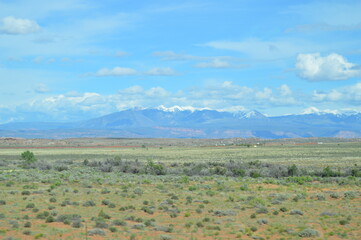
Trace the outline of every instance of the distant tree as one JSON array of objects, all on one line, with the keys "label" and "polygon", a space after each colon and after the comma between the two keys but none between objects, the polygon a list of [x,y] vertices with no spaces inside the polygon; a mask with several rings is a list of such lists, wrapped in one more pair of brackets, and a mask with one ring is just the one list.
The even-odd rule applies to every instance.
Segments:
[{"label": "distant tree", "polygon": [[336,172],[332,170],[328,165],[326,168],[324,168],[321,174],[322,177],[336,177],[341,175],[340,172]]},{"label": "distant tree", "polygon": [[24,152],[21,155],[21,159],[24,160],[25,165],[29,165],[36,162],[37,160],[33,152],[32,152],[28,150]]},{"label": "distant tree", "polygon": [[288,175],[291,176],[296,176],[298,172],[298,169],[296,165],[294,164],[288,168]]}]

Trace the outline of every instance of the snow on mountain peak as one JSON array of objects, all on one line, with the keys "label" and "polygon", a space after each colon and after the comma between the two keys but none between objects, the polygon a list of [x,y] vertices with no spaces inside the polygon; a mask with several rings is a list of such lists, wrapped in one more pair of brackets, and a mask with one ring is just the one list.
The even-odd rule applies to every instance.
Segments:
[{"label": "snow on mountain peak", "polygon": [[197,108],[190,106],[177,106],[177,105],[170,107],[169,108],[164,106],[165,105],[161,105],[154,109],[156,109],[161,110],[166,112],[170,112],[185,111],[192,111],[190,112],[205,110],[211,110],[208,108]]},{"label": "snow on mountain peak", "polygon": [[329,109],[321,110],[315,107],[310,107],[306,109],[302,112],[302,115],[313,114],[319,115],[324,114],[331,114],[338,115],[341,113],[337,110],[331,110]]}]

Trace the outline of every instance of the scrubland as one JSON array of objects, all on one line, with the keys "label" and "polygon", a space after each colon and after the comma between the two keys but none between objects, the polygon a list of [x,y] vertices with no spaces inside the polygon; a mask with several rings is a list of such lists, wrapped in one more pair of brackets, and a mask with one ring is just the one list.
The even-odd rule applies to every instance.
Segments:
[{"label": "scrubland", "polygon": [[[205,144],[201,141],[196,144],[160,144],[155,139],[116,147],[101,147],[91,142],[91,148],[30,148],[36,145],[2,145],[8,147],[0,149],[0,239],[11,239],[304,239],[361,239],[361,142],[330,142],[300,145],[279,143],[273,144],[258,142],[231,144],[219,143]],[[89,146],[89,142],[76,145],[80,147]]]}]

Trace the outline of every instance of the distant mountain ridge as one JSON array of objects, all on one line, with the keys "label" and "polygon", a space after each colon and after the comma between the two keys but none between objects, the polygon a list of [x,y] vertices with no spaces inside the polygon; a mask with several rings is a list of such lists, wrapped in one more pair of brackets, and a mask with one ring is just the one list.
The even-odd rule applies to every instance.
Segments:
[{"label": "distant mountain ridge", "polygon": [[0,125],[0,137],[52,138],[81,137],[123,137],[166,138],[221,138],[242,137],[247,138],[252,137],[277,139],[278,138],[319,137],[333,137],[354,138],[361,137],[361,113],[355,112],[342,113],[330,112],[321,112],[314,109],[303,114],[270,117],[254,110],[250,111],[246,110],[235,112],[220,111],[203,108],[199,109],[191,107],[180,107],[176,106],[169,108],[162,106],[156,108],[134,108],[83,121],[63,123],[21,122],[4,124]]}]

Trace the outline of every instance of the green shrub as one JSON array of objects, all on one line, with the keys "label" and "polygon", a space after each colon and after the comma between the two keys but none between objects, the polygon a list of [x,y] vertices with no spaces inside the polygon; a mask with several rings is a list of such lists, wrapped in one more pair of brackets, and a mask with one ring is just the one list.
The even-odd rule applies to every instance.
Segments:
[{"label": "green shrub", "polygon": [[32,232],[29,230],[24,230],[23,233],[25,235],[29,235],[27,236],[31,235]]},{"label": "green shrub", "polygon": [[258,178],[262,177],[261,173],[259,171],[253,170],[250,172],[250,177],[254,178]]},{"label": "green shrub", "polygon": [[160,235],[160,240],[169,240],[173,239],[171,236],[167,235]]},{"label": "green shrub", "polygon": [[268,220],[266,219],[260,219],[256,221],[258,222],[257,223],[261,225],[268,224]]},{"label": "green shrub", "polygon": [[80,218],[79,220],[76,220],[70,225],[74,228],[79,228],[83,227],[83,223],[82,225]]},{"label": "green shrub", "polygon": [[280,210],[282,212],[287,212],[289,210],[285,207],[281,207]]},{"label": "green shrub", "polygon": [[25,222],[24,225],[25,228],[30,228],[32,226],[31,222]]},{"label": "green shrub", "polygon": [[259,229],[257,227],[253,226],[249,229],[253,232],[255,232]]},{"label": "green shrub", "polygon": [[97,236],[95,235],[104,236],[106,235],[106,232],[103,230],[99,228],[95,228],[88,231],[88,233],[89,236]]},{"label": "green shrub", "polygon": [[238,214],[235,211],[231,210],[215,210],[213,214],[216,216],[235,216]]},{"label": "green shrub", "polygon": [[21,154],[21,158],[24,162],[24,165],[29,165],[36,162],[37,160],[33,152],[31,152],[28,150],[26,151]]},{"label": "green shrub", "polygon": [[125,226],[128,224],[124,221],[120,220],[114,220],[112,223],[112,225],[119,226]]},{"label": "green shrub", "polygon": [[346,198],[353,199],[357,197],[357,193],[353,191],[347,191],[344,193],[344,197]]},{"label": "green shrub", "polygon": [[304,215],[304,213],[300,210],[291,210],[290,213],[292,215]]},{"label": "green shrub", "polygon": [[11,226],[12,224],[12,228],[19,228],[20,225],[19,225],[18,221],[14,220],[10,220],[9,223]]},{"label": "green shrub", "polygon": [[313,229],[308,228],[298,233],[299,237],[317,237],[319,236],[319,232],[318,231]]},{"label": "green shrub", "polygon": [[268,209],[265,207],[261,207],[257,209],[256,212],[258,214],[267,214],[268,213]]},{"label": "green shrub", "polygon": [[340,176],[340,173],[339,172],[335,172],[328,166],[325,168],[324,168],[321,174],[322,177],[335,177]]},{"label": "green shrub", "polygon": [[134,194],[140,195],[139,196],[143,194],[143,190],[140,188],[136,188],[135,190],[134,188],[134,192],[133,190]]},{"label": "green shrub", "polygon": [[137,224],[136,224],[132,226],[132,230],[133,229],[141,230],[145,228],[145,224],[141,223]]},{"label": "green shrub", "polygon": [[349,223],[349,221],[345,219],[343,219],[339,221],[340,226],[341,225],[345,225]]},{"label": "green shrub", "polygon": [[83,204],[84,207],[92,207],[97,205],[93,202],[95,201],[89,200],[87,202],[86,200]]},{"label": "green shrub", "polygon": [[287,172],[289,176],[296,176],[298,173],[298,169],[296,165],[294,163],[292,166],[288,167],[288,172]]},{"label": "green shrub", "polygon": [[200,228],[204,227],[204,226],[202,222],[198,222],[197,221],[196,226]]},{"label": "green shrub", "polygon": [[171,226],[158,226],[160,225],[154,227],[155,232],[156,231],[160,231],[167,232],[169,233],[173,231],[173,227]]},{"label": "green shrub", "polygon": [[39,239],[45,237],[45,234],[41,233],[37,234],[33,237],[36,239]]},{"label": "green shrub", "polygon": [[48,211],[44,211],[44,212],[37,214],[36,218],[39,219],[45,219],[49,216],[49,212]]},{"label": "green shrub", "polygon": [[46,222],[49,223],[56,221],[55,220],[53,216],[49,216],[46,218]]},{"label": "green shrub", "polygon": [[26,208],[35,208],[35,204],[33,203],[28,203],[26,206]]},{"label": "green shrub", "polygon": [[95,224],[95,228],[108,228],[109,226],[105,221],[105,220],[101,218],[97,218],[99,219],[96,219]]}]

